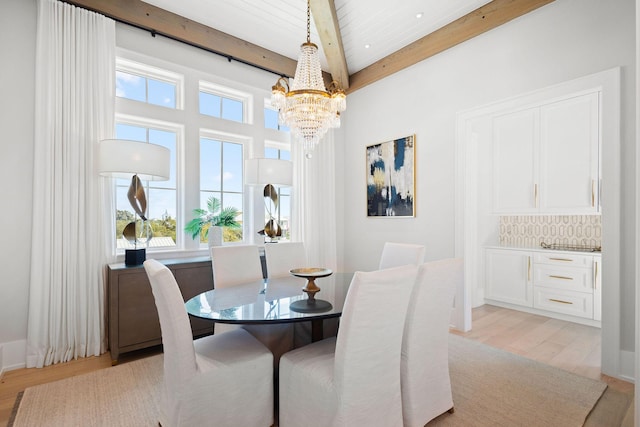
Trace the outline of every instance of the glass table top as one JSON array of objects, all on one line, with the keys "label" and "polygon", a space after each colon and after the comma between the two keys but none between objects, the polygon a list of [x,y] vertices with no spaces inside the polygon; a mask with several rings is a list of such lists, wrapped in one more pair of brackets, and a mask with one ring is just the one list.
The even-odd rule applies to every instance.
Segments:
[{"label": "glass table top", "polygon": [[284,323],[336,317],[340,316],[353,273],[334,273],[330,276],[315,279],[316,285],[322,289],[316,295],[316,299],[327,301],[332,305],[330,310],[319,312],[302,313],[291,310],[289,306],[292,302],[307,299],[307,295],[301,289],[306,286],[307,280],[303,278],[290,276],[257,281],[250,283],[212,290],[197,295],[185,303],[186,310],[190,315],[220,323],[239,323],[244,324],[267,323]]}]

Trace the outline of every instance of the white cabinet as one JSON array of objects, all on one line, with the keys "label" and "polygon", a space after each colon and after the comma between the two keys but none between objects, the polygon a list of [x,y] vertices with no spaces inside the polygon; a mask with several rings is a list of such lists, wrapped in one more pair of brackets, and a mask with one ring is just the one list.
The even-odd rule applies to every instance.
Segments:
[{"label": "white cabinet", "polygon": [[493,193],[494,205],[494,211],[498,213],[529,213],[538,211],[536,188],[538,177],[539,139],[538,132],[539,113],[538,109],[530,109],[495,117],[493,121],[493,157],[494,189]]},{"label": "white cabinet", "polygon": [[532,275],[532,259],[530,253],[525,251],[494,249],[488,249],[486,252],[486,280],[485,297],[494,300],[523,306],[532,307],[533,305],[531,281]]},{"label": "white cabinet", "polygon": [[508,307],[517,309],[521,307],[545,315],[556,313],[568,316],[567,319],[580,318],[601,321],[601,255],[546,250],[487,248],[485,252],[485,298],[490,302],[506,303]]},{"label": "white cabinet", "polygon": [[533,265],[534,273],[533,285],[534,289],[534,307],[541,309],[590,319],[594,319],[594,294],[593,255],[547,252],[535,252]]},{"label": "white cabinet", "polygon": [[523,110],[506,113],[493,118],[493,211],[499,214],[545,213],[562,214],[593,214],[599,211],[600,132],[599,127],[599,94],[594,92],[575,96]]}]

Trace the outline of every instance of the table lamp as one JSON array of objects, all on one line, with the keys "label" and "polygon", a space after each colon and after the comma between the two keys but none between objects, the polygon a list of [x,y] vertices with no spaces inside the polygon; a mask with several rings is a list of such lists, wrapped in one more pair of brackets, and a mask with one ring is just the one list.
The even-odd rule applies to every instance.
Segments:
[{"label": "table lamp", "polygon": [[271,207],[272,205],[274,210],[279,210],[279,202],[278,193],[274,186],[291,186],[293,181],[293,165],[291,161],[278,159],[262,158],[255,158],[245,160],[245,184],[250,185],[259,186],[264,185],[263,192],[266,207],[269,214],[269,219],[265,225],[264,229],[258,233],[269,237],[272,243],[276,237],[280,237],[282,232],[280,225],[274,216]]},{"label": "table lamp", "polygon": [[[147,202],[142,181],[159,181],[168,180],[170,176],[170,151],[165,147],[159,145],[143,142],[119,139],[108,139],[98,142],[98,171],[100,175],[115,178],[132,179],[127,195],[134,212],[134,220],[126,226],[123,232],[123,237],[134,245],[134,249],[125,249],[125,265],[140,265],[146,260],[146,247],[153,236],[150,226],[147,221]],[[137,221],[138,215],[142,221],[142,230],[137,230]],[[138,244],[144,243],[139,240],[139,236],[144,236],[145,247],[139,248]]]}]

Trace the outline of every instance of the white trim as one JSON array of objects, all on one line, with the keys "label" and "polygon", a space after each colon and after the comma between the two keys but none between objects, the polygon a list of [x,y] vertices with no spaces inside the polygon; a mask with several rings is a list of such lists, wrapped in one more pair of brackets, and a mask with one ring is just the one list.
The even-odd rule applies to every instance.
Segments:
[{"label": "white trim", "polygon": [[26,353],[27,343],[26,338],[22,340],[14,341],[10,342],[0,343],[0,377],[6,372],[12,370],[24,368],[26,367]]},{"label": "white trim", "polygon": [[469,156],[467,147],[470,140],[471,121],[484,117],[488,117],[504,110],[517,108],[521,105],[530,105],[560,96],[582,92],[600,91],[602,95],[602,171],[603,181],[602,214],[603,230],[602,245],[605,249],[603,256],[603,281],[607,285],[603,287],[602,308],[602,372],[613,377],[621,377],[620,314],[620,225],[621,219],[620,198],[620,67],[608,70],[531,92],[470,110],[459,112],[457,116],[456,141],[456,163],[455,250],[456,256],[465,256],[465,303],[463,307],[456,307],[459,311],[455,317],[462,319],[464,325],[471,324],[471,293],[476,292],[472,285],[477,279],[479,261],[474,249],[478,242],[473,240],[475,234],[471,231],[476,227],[474,214],[475,193],[470,186],[473,181],[471,174],[476,169],[471,163],[477,163],[476,159]]},{"label": "white trim", "polygon": [[635,384],[635,352],[623,350],[620,353],[620,372],[619,377],[624,380]]}]

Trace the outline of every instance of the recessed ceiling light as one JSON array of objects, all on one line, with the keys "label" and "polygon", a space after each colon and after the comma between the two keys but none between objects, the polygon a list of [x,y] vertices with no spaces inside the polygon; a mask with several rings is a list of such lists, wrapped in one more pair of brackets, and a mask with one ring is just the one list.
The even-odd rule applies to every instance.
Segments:
[{"label": "recessed ceiling light", "polygon": [[424,13],[420,12],[416,14],[416,18],[419,19],[424,15],[422,14]]},{"label": "recessed ceiling light", "polygon": [[364,45],[365,49],[368,49],[372,46],[370,44],[366,44]]}]

